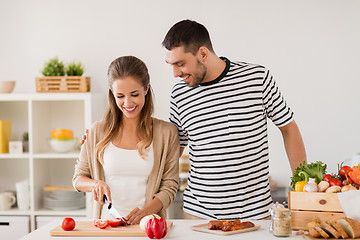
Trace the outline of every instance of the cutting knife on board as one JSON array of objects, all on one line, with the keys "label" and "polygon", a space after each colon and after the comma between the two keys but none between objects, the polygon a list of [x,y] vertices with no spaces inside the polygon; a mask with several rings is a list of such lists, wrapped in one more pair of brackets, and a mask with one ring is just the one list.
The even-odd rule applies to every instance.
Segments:
[{"label": "cutting knife on board", "polygon": [[122,219],[125,223],[127,222],[125,218],[120,215],[120,214],[115,208],[112,204],[111,202],[110,204],[105,194],[104,196],[104,200],[107,206],[107,208],[110,214],[116,219]]}]

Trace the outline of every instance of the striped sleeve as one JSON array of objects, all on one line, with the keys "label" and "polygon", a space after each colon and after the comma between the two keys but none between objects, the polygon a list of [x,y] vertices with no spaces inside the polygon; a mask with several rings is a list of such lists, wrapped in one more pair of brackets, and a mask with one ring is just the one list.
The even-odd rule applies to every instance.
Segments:
[{"label": "striped sleeve", "polygon": [[186,131],[184,130],[180,121],[179,109],[178,109],[174,95],[174,90],[171,95],[170,106],[170,116],[169,121],[175,124],[178,130],[179,135],[180,145],[182,147],[186,147],[188,143],[188,135]]},{"label": "striped sleeve", "polygon": [[281,127],[286,125],[293,120],[293,113],[287,104],[283,97],[272,76],[268,70],[265,71],[263,82],[263,94],[262,92],[263,103],[267,117],[272,120],[272,121],[277,127]]}]

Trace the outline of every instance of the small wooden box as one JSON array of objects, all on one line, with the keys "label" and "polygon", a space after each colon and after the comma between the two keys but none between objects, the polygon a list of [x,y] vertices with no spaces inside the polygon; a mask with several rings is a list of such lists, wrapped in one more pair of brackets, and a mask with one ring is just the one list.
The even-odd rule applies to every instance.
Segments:
[{"label": "small wooden box", "polygon": [[36,91],[39,92],[89,92],[90,90],[90,77],[76,76],[52,76],[50,77],[37,77],[36,80]]},{"label": "small wooden box", "polygon": [[307,223],[311,221],[315,218],[326,219],[337,219],[346,217],[338,197],[336,193],[310,192],[300,192],[290,191],[288,195],[288,200],[289,208],[292,214],[292,226],[293,230],[306,230]]}]

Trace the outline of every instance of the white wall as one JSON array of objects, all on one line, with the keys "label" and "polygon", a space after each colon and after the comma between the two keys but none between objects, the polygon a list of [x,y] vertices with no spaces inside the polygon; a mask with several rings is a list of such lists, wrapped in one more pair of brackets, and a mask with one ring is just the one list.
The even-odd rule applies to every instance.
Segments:
[{"label": "white wall", "polygon": [[[86,68],[86,75],[92,77],[92,91],[105,93],[107,88],[106,81],[106,69],[111,61],[120,55],[134,55],[144,60],[149,68],[156,97],[156,116],[163,119],[168,119],[169,98],[172,85],[176,82],[169,67],[164,62],[164,50],[161,46],[161,42],[168,29],[177,21],[188,18],[202,22],[209,30],[216,53],[229,59],[262,64],[271,70],[287,101],[295,112],[296,120],[302,132],[306,147],[309,161],[321,160],[327,163],[330,171],[335,171],[338,162],[360,151],[360,13],[360,1],[354,0],[250,0],[246,1],[238,0],[217,1],[203,0],[184,0],[180,1],[162,0],[157,1],[87,0],[0,0],[0,80],[17,79],[16,92],[35,92],[35,77],[40,75],[40,70],[47,59],[57,56],[65,62],[82,61]],[[279,131],[270,123],[269,132],[271,167],[271,175],[282,185],[289,185],[291,174]]]}]

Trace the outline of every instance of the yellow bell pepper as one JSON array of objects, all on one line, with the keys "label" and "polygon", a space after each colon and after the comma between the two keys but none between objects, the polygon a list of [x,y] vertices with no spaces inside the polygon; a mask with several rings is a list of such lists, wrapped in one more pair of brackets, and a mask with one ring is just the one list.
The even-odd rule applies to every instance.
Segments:
[{"label": "yellow bell pepper", "polygon": [[295,187],[295,191],[298,192],[303,192],[304,187],[307,183],[304,181],[298,181],[297,183],[296,181]]},{"label": "yellow bell pepper", "polygon": [[308,183],[309,177],[307,173],[303,171],[301,171],[301,173],[300,171],[298,175],[300,175],[298,176],[304,175],[305,180],[303,181],[299,181],[295,183],[295,191],[299,192],[303,192],[304,186]]}]

